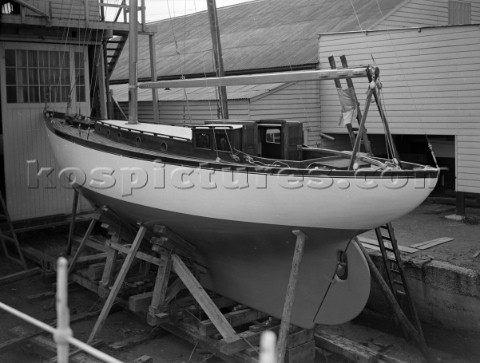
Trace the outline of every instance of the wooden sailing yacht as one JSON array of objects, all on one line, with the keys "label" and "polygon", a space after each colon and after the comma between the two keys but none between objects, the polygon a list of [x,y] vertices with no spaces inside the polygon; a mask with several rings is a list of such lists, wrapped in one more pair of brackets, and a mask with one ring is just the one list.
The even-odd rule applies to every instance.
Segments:
[{"label": "wooden sailing yacht", "polygon": [[[296,302],[293,309],[292,324],[308,328],[317,323],[338,324],[352,319],[363,309],[370,292],[369,270],[362,254],[350,241],[356,235],[406,214],[422,203],[436,184],[439,169],[400,161],[397,155],[388,160],[359,152],[369,106],[378,88],[378,67],[362,67],[249,76],[145,83],[139,86],[144,88],[165,87],[216,86],[265,82],[292,82],[309,79],[332,80],[365,77],[369,90],[353,152],[339,151],[304,146],[302,123],[285,120],[206,120],[203,124],[176,126],[136,122],[135,107],[130,113],[130,122],[115,120],[99,120],[45,110],[45,124],[52,149],[60,166],[70,172],[72,183],[85,197],[98,206],[104,205],[127,221],[148,226],[165,225],[196,247],[200,255],[198,263],[205,267],[199,273],[199,279],[205,287],[244,304],[277,317],[281,315],[295,242],[294,230],[301,230],[308,238],[299,274]],[[132,105],[136,103],[136,82],[133,71],[130,100]],[[132,34],[136,32],[135,8],[131,9]],[[135,65],[135,54],[130,62]]]}]

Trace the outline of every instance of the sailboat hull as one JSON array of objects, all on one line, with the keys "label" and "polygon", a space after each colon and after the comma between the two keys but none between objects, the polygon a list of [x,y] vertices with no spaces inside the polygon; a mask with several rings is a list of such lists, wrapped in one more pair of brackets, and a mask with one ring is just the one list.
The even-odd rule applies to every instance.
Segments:
[{"label": "sailboat hull", "polygon": [[[170,212],[155,208],[150,208],[106,197],[82,187],[81,194],[99,206],[106,205],[126,220],[166,225],[186,240],[192,242],[201,253],[203,269],[199,269],[199,279],[204,287],[251,307],[268,313],[277,318],[281,317],[296,239],[292,232],[296,226],[271,225],[223,220]],[[321,229],[308,229],[301,229],[309,238],[306,242],[299,272],[299,277],[292,319],[293,324],[307,328],[312,327],[314,323],[338,324],[351,320],[360,313],[367,301],[370,290],[370,276],[366,261],[356,245],[348,241],[361,231],[353,230]],[[337,261],[337,252],[347,250],[349,276],[345,281],[336,277]]]},{"label": "sailboat hull", "polygon": [[[352,319],[360,313],[367,301],[370,290],[370,275],[366,261],[356,245],[350,242],[351,238],[361,232],[397,218],[413,209],[423,201],[436,183],[436,174],[427,172],[416,178],[406,177],[395,180],[379,174],[371,178],[315,176],[311,178],[285,173],[252,172],[239,167],[229,170],[188,160],[168,161],[168,157],[153,159],[133,152],[95,145],[84,139],[76,140],[59,133],[47,120],[47,131],[51,146],[64,175],[69,175],[86,198],[98,206],[105,205],[123,218],[134,223],[157,224],[165,225],[196,247],[200,253],[206,269],[200,276],[201,283],[207,288],[276,317],[281,316],[295,245],[294,229],[301,229],[308,237],[300,269],[295,302],[293,308],[292,323],[305,328],[311,327],[316,323],[339,324]],[[336,275],[339,250],[347,253],[348,277],[343,280]]]}]

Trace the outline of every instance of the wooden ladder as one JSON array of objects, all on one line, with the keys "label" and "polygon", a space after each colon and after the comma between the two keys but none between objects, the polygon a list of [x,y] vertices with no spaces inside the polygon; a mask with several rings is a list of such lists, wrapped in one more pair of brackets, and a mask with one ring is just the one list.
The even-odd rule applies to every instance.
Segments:
[{"label": "wooden ladder", "polygon": [[[3,228],[6,222],[7,231],[0,227],[0,238],[3,249],[6,257],[18,263],[25,269],[28,269],[16,234],[10,217],[8,211],[4,198],[2,193],[0,191],[0,202],[2,210],[0,212],[0,222]],[[14,248],[18,257],[12,256],[10,252],[7,243],[8,242],[13,245]]]},{"label": "wooden ladder", "polygon": [[375,231],[379,245],[385,270],[385,274],[387,283],[401,308],[414,326],[422,339],[424,340],[423,332],[419,318],[409,290],[400,253],[392,224],[388,223],[385,225],[375,228]]}]

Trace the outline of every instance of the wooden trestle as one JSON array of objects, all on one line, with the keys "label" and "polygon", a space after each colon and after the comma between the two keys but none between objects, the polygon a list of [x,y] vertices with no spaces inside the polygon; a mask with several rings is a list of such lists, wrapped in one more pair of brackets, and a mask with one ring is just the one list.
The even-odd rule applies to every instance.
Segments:
[{"label": "wooden trestle", "polygon": [[[307,237],[300,231],[293,231],[297,237],[297,244],[292,262],[292,268],[289,284],[286,288],[286,297],[282,320],[275,319],[262,312],[255,310],[224,297],[205,290],[196,278],[205,268],[198,261],[198,252],[194,246],[162,225],[149,226],[139,225],[134,234],[123,225],[108,225],[108,235],[102,245],[91,241],[90,237],[96,223],[104,217],[108,217],[109,212],[105,208],[99,210],[94,216],[71,262],[69,272],[72,280],[98,293],[106,301],[87,342],[93,341],[105,322],[114,303],[122,303],[135,313],[143,317],[150,326],[158,326],[203,348],[211,351],[226,361],[237,362],[258,362],[260,334],[266,330],[271,330],[279,334],[277,349],[279,356],[279,362],[313,362],[315,355],[314,329],[306,330],[290,325],[290,316],[295,294],[298,267],[301,262],[304,244]],[[77,270],[77,263],[87,246],[101,249],[106,256],[105,264],[94,263],[87,267],[83,264]],[[143,242],[147,239],[150,241],[150,246]]]}]

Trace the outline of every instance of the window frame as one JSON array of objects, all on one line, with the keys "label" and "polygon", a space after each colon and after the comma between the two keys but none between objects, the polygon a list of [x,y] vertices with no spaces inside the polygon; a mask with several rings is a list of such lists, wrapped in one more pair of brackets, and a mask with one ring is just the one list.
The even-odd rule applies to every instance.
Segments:
[{"label": "window frame", "polygon": [[[0,54],[3,59],[0,63],[2,67],[1,72],[5,81],[2,81],[2,103],[7,107],[23,107],[30,108],[30,105],[45,105],[45,99],[41,93],[42,81],[40,71],[44,69],[49,70],[53,68],[49,63],[47,67],[41,67],[39,52],[65,52],[69,54],[68,65],[68,70],[69,86],[62,84],[57,87],[68,87],[72,89],[71,98],[71,106],[74,108],[90,104],[89,95],[90,89],[88,79],[89,70],[88,63],[88,50],[87,46],[25,43],[16,43],[6,42],[0,45]],[[38,90],[36,100],[30,102],[30,96],[28,96],[28,101],[22,101],[8,102],[7,95],[7,87],[15,86],[18,97],[18,87],[29,87],[29,83],[20,85],[15,73],[15,83],[7,85],[8,71],[12,69],[16,70],[20,68],[25,68],[28,76],[28,69],[36,69],[36,82],[35,86]],[[6,56],[8,51],[14,50],[16,55],[17,51],[27,51],[27,67],[22,67],[16,61],[14,67],[8,66]],[[83,77],[84,85],[75,85],[77,70],[82,68],[76,66],[76,53],[83,53]],[[36,65],[28,66],[29,51],[36,52]],[[50,101],[46,104],[59,105],[66,105],[69,100],[62,100],[54,102],[50,94]],[[77,98],[77,93],[83,90],[83,98]],[[61,67],[54,69],[59,69],[59,76],[61,73]],[[63,70],[67,70],[66,66]],[[12,76],[9,76],[11,81]]]}]

